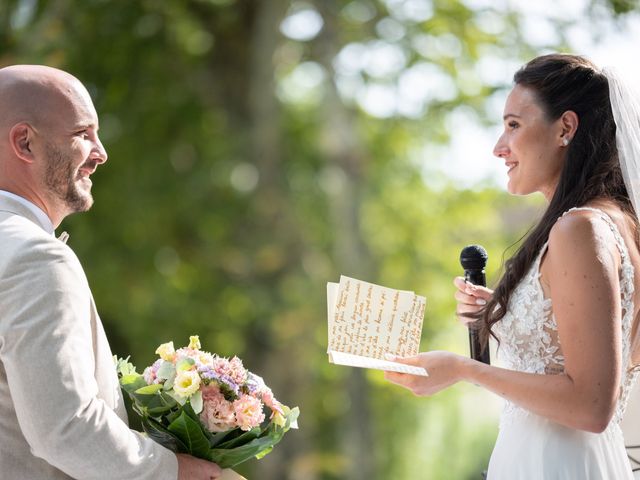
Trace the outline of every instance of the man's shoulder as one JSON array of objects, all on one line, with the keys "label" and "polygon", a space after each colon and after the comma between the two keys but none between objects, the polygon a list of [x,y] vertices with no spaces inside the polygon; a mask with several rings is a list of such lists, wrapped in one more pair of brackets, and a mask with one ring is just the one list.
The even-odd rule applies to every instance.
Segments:
[{"label": "man's shoulder", "polygon": [[55,243],[57,239],[44,230],[38,225],[26,217],[10,212],[0,211],[0,242],[8,247],[9,245],[14,244],[18,246],[25,244],[31,245],[41,243]]},{"label": "man's shoulder", "polygon": [[25,217],[9,212],[0,211],[0,250],[3,254],[0,258],[0,271],[3,263],[15,261],[59,258],[77,262],[76,258],[72,251],[62,242]]}]

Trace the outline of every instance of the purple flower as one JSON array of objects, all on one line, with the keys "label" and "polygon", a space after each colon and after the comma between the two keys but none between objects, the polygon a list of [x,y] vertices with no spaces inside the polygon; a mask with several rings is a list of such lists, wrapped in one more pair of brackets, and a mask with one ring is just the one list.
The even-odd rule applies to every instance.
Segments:
[{"label": "purple flower", "polygon": [[157,373],[160,367],[164,361],[162,359],[158,359],[150,366],[145,369],[143,373],[143,376],[147,384],[151,385],[152,384],[157,384],[161,382],[157,377]]},{"label": "purple flower", "polygon": [[198,369],[200,375],[207,385],[214,383],[219,386],[221,392],[228,398],[235,398],[239,395],[241,386],[237,384],[231,376],[219,373],[210,366],[203,366]]},{"label": "purple flower", "polygon": [[263,390],[266,386],[262,378],[259,376],[249,372],[248,377],[246,384],[248,391],[251,395],[255,395]]}]

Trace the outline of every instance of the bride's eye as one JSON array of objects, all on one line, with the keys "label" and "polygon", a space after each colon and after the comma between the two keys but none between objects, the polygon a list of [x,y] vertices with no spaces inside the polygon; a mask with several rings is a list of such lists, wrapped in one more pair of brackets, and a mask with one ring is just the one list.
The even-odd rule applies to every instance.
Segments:
[{"label": "bride's eye", "polygon": [[514,129],[518,128],[519,126],[518,122],[512,121],[508,123],[509,128]]}]

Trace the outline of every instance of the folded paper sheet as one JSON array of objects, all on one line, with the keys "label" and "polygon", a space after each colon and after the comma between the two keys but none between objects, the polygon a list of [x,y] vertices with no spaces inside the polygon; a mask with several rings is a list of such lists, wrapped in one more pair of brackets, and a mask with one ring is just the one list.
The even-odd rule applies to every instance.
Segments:
[{"label": "folded paper sheet", "polygon": [[342,275],[339,283],[328,282],[327,287],[328,317],[328,349],[329,359],[332,363],[350,366],[402,372],[427,376],[425,369],[386,360],[386,355],[407,356],[417,355],[419,349],[426,299],[411,292],[392,289],[347,277]]}]

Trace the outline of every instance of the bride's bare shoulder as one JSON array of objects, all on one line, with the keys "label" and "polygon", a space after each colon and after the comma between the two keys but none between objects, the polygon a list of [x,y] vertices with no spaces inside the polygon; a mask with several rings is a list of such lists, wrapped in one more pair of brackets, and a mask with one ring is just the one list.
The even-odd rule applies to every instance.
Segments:
[{"label": "bride's bare shoulder", "polygon": [[[603,209],[588,206],[590,207],[582,207],[570,210],[563,214],[556,222],[551,229],[550,234],[550,241],[552,236],[563,237],[567,236],[571,238],[576,236],[580,237],[602,229],[610,230],[609,226],[603,218],[603,213],[607,215],[611,218],[611,214]],[[575,238],[579,240],[584,238]]]},{"label": "bride's bare shoulder", "polygon": [[[549,248],[548,255],[559,258],[563,263],[575,260],[583,260],[596,257],[603,260],[599,257],[606,253],[612,258],[617,257],[616,239],[609,224],[603,217],[602,212],[606,213],[613,222],[617,223],[618,218],[612,218],[614,215],[603,209],[581,208],[582,209],[571,210],[558,219],[552,228],[549,235]],[[621,211],[617,212],[622,215]]]}]

